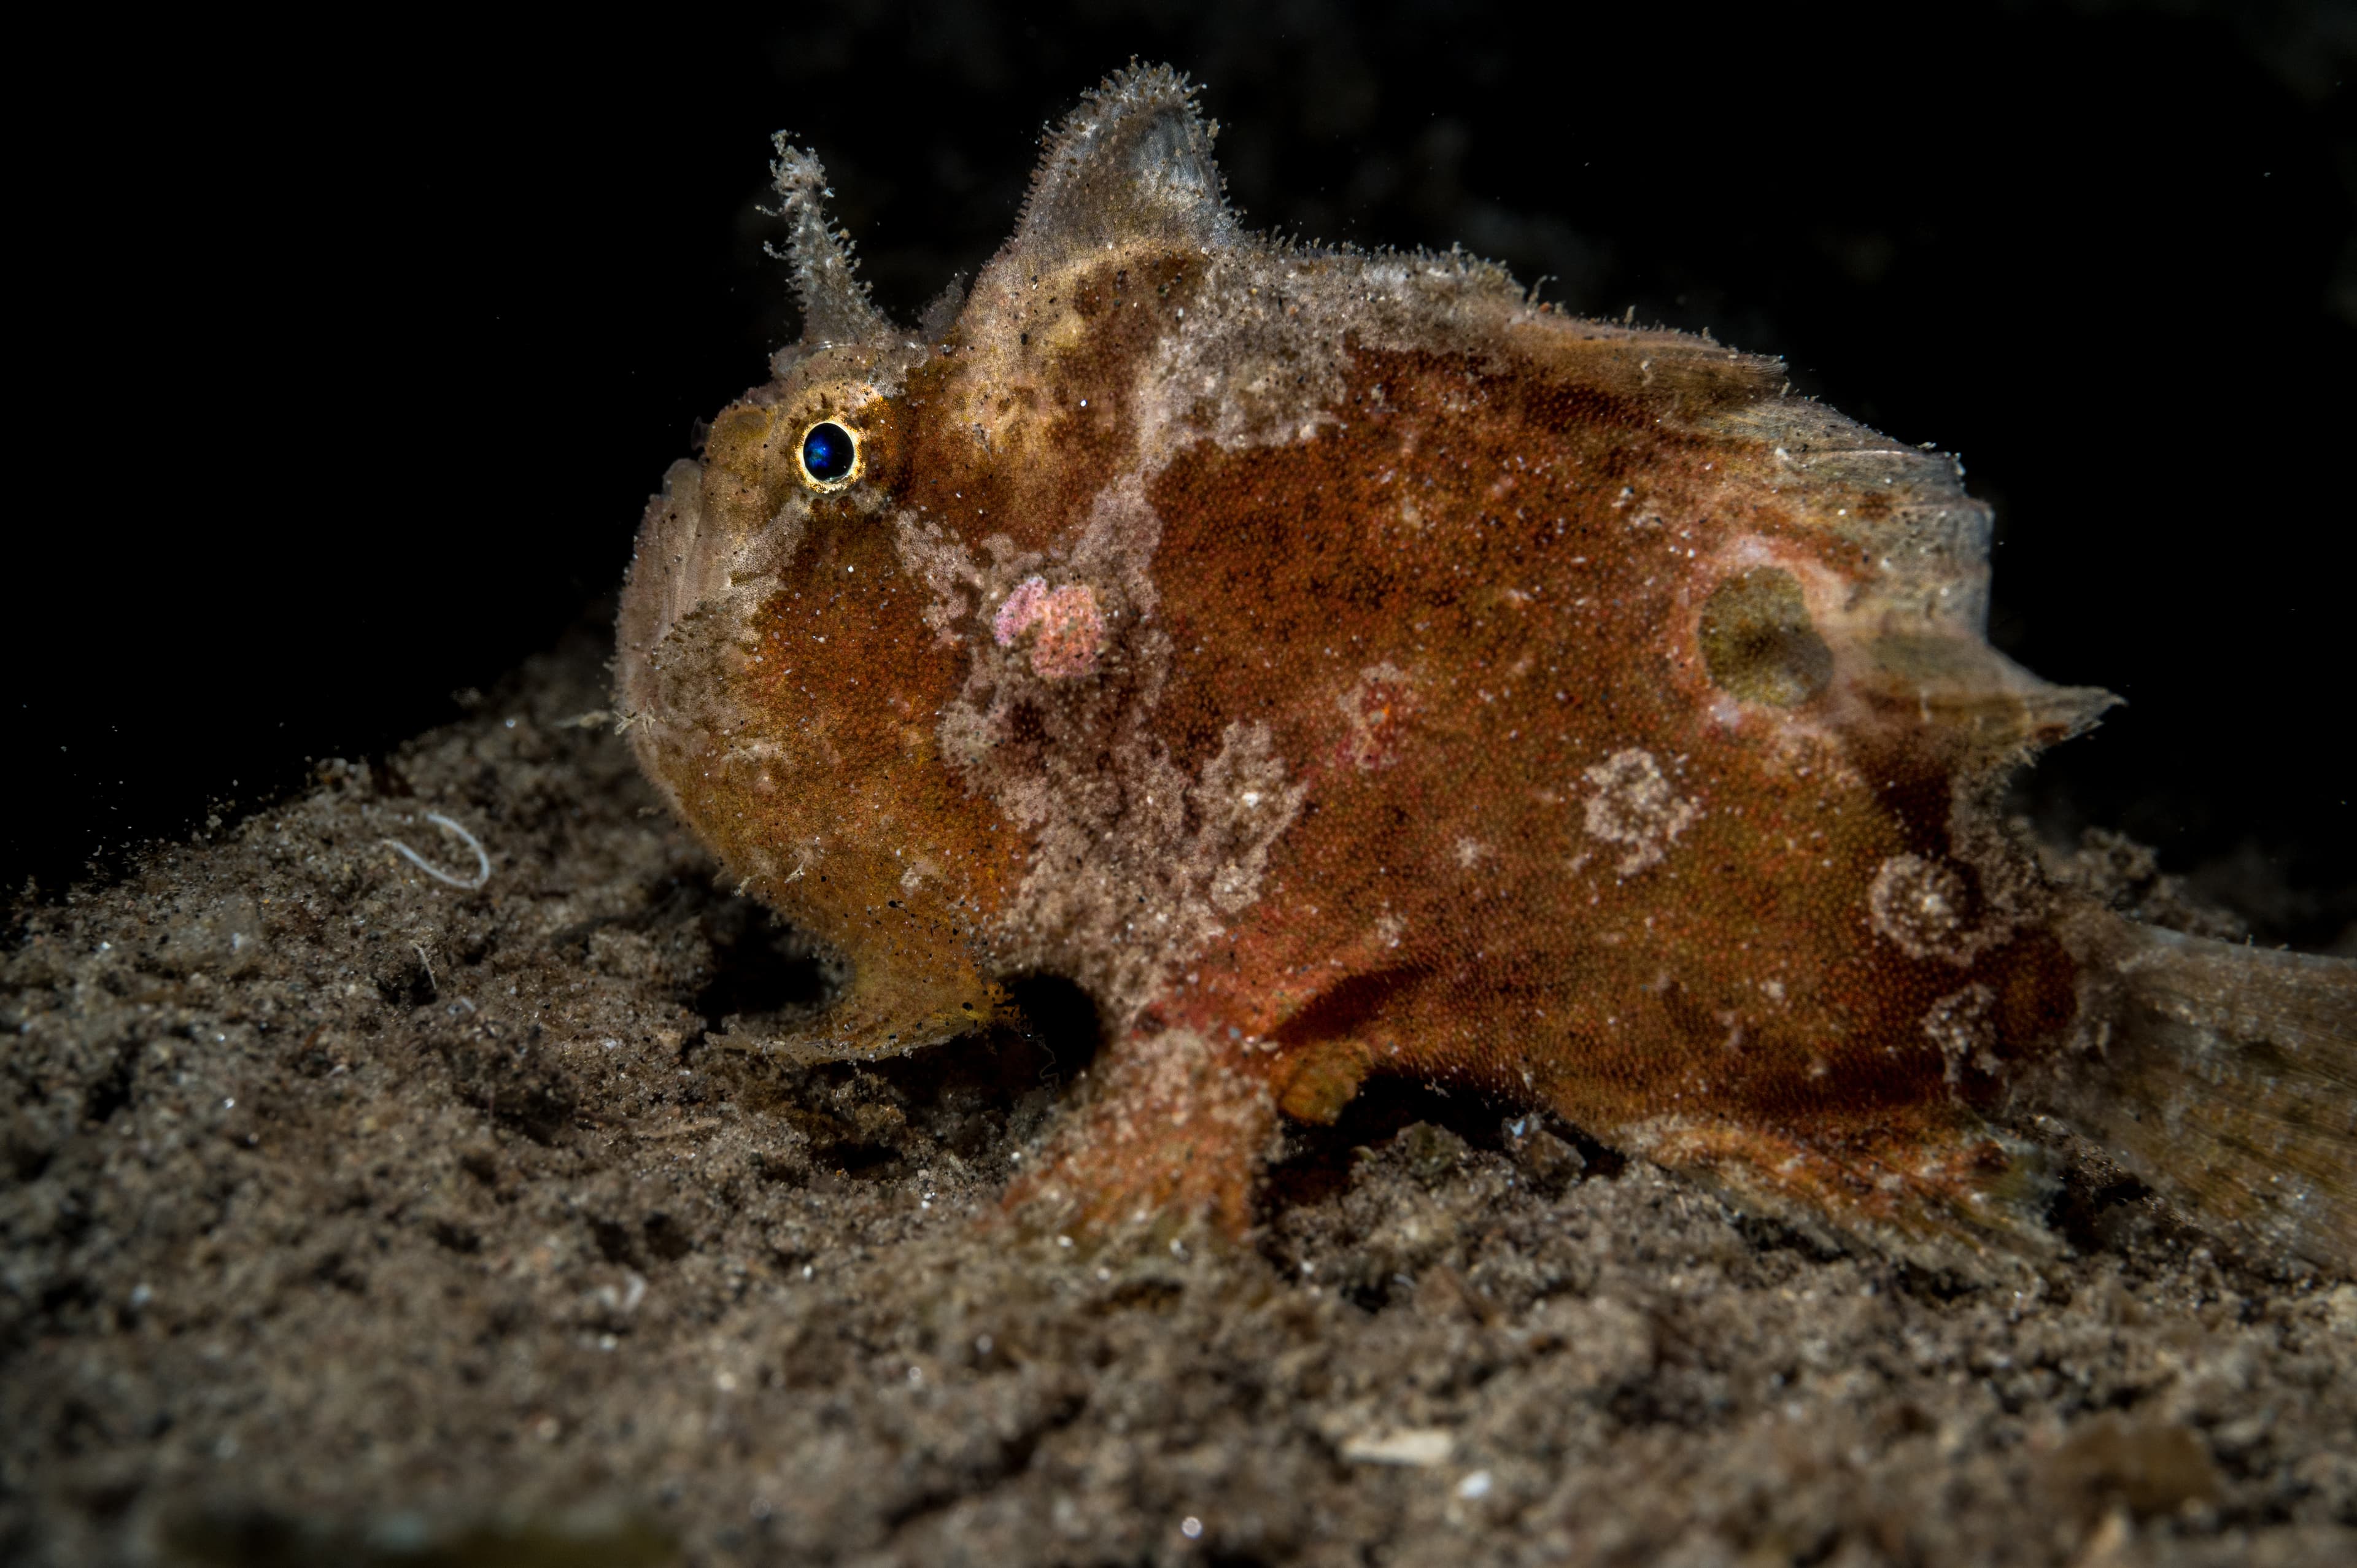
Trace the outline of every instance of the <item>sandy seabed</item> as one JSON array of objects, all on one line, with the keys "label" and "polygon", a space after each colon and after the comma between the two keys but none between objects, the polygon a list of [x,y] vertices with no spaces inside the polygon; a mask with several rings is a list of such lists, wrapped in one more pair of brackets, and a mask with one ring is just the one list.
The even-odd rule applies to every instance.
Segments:
[{"label": "sandy seabed", "polygon": [[[2233,1255],[2098,1161],[2069,1153],[2052,1256],[1965,1279],[1825,1246],[1540,1119],[1427,1089],[1372,1094],[1335,1131],[1296,1134],[1248,1244],[1162,1238],[1095,1251],[993,1220],[1004,1183],[1084,1077],[1084,1028],[974,1040],[877,1068],[766,1072],[735,1047],[824,980],[663,812],[606,725],[604,648],[584,634],[455,724],[372,767],[328,765],[310,792],[60,903],[27,909],[0,967],[6,1164],[0,1175],[0,1557],[12,1563],[2357,1563],[2357,1286]],[[383,841],[471,878],[474,857],[429,811],[475,833],[492,862],[479,891],[437,883]]]}]

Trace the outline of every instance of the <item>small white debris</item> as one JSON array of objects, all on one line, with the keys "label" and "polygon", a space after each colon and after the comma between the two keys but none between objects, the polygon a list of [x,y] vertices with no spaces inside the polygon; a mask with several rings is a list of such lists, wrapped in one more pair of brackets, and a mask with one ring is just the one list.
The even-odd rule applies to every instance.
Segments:
[{"label": "small white debris", "polygon": [[1427,1427],[1382,1430],[1358,1434],[1342,1443],[1340,1456],[1350,1462],[1430,1468],[1446,1463],[1453,1451],[1454,1434],[1447,1429]]},{"label": "small white debris", "polygon": [[1486,1497],[1492,1489],[1492,1477],[1487,1469],[1471,1471],[1461,1479],[1455,1489],[1455,1495],[1461,1499],[1472,1500]]},{"label": "small white debris", "polygon": [[1183,1519],[1179,1527],[1181,1534],[1189,1541],[1200,1539],[1203,1531],[1203,1527],[1200,1519],[1193,1516],[1189,1516]]}]

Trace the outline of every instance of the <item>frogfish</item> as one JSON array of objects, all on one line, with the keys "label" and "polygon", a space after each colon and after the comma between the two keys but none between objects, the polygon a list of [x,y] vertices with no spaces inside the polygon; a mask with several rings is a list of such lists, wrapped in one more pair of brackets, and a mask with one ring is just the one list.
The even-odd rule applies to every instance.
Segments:
[{"label": "frogfish", "polygon": [[803,332],[664,478],[642,521],[618,621],[618,705],[642,768],[734,879],[840,961],[831,1003],[764,1048],[802,1063],[945,1049],[1014,1013],[1011,983],[1057,975],[1093,1000],[1104,1036],[1093,1067],[1006,1195],[1096,1235],[1175,1220],[1243,1232],[1284,1122],[1332,1122],[1372,1075],[1408,1075],[1542,1110],[1758,1210],[1893,1250],[1999,1250],[2039,1233],[2043,1159],[2024,1118],[2054,1118],[2234,1241],[2345,1272],[2357,1268],[2357,962],[2230,945],[2140,924],[2057,882],[2002,804],[2007,781],[2042,749],[2093,727],[2111,697],[2034,677],[1986,640],[1991,518],[1948,456],[1891,441],[1790,390],[1781,365],[1687,333],[1573,317],[1469,255],[1308,246],[1248,231],[1228,204],[1191,86],[1167,68],[1111,76],[1050,136],[1011,240],[909,327],[877,308],[825,213],[822,166],[780,133],[774,172]]}]

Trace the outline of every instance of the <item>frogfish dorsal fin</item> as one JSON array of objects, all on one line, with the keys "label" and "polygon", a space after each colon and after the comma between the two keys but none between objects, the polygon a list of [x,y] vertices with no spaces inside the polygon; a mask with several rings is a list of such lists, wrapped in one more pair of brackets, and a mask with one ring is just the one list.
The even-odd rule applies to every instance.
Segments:
[{"label": "frogfish dorsal fin", "polygon": [[814,155],[791,144],[786,132],[779,132],[773,139],[778,157],[770,167],[780,201],[779,214],[789,227],[785,248],[780,253],[788,261],[803,317],[802,347],[810,349],[865,339],[888,330],[891,325],[872,302],[866,287],[856,275],[856,263],[848,239],[830,227],[821,202],[828,193],[823,167]]},{"label": "frogfish dorsal fin", "polygon": [[1167,66],[1131,66],[1090,92],[1049,140],[1024,208],[1015,243],[1073,249],[1138,240],[1208,243],[1226,238],[1235,228],[1211,146],[1217,128],[1201,118],[1187,80]]},{"label": "frogfish dorsal fin", "polygon": [[2053,685],[2013,661],[1986,640],[1993,515],[1988,504],[1965,493],[1958,463],[1927,447],[1910,447],[1866,429],[1812,402],[1780,392],[1709,413],[1703,426],[1765,446],[1779,492],[1801,501],[1794,519],[1856,553],[1860,569],[1814,618],[1849,690],[1863,703],[1853,722],[1893,725],[1964,772],[2007,769],[2091,727],[2120,699],[2096,688]]}]

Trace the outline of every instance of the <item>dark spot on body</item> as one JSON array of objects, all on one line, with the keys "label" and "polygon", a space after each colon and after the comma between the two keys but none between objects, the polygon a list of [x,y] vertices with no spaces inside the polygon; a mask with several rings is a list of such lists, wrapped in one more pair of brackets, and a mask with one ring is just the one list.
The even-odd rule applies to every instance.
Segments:
[{"label": "dark spot on body", "polygon": [[1821,693],[1831,682],[1833,661],[1830,650],[1812,622],[1798,581],[1786,570],[1767,566],[1726,578],[1710,596],[1702,613],[1698,642],[1714,684],[1740,699],[1786,708],[1798,707]]}]

